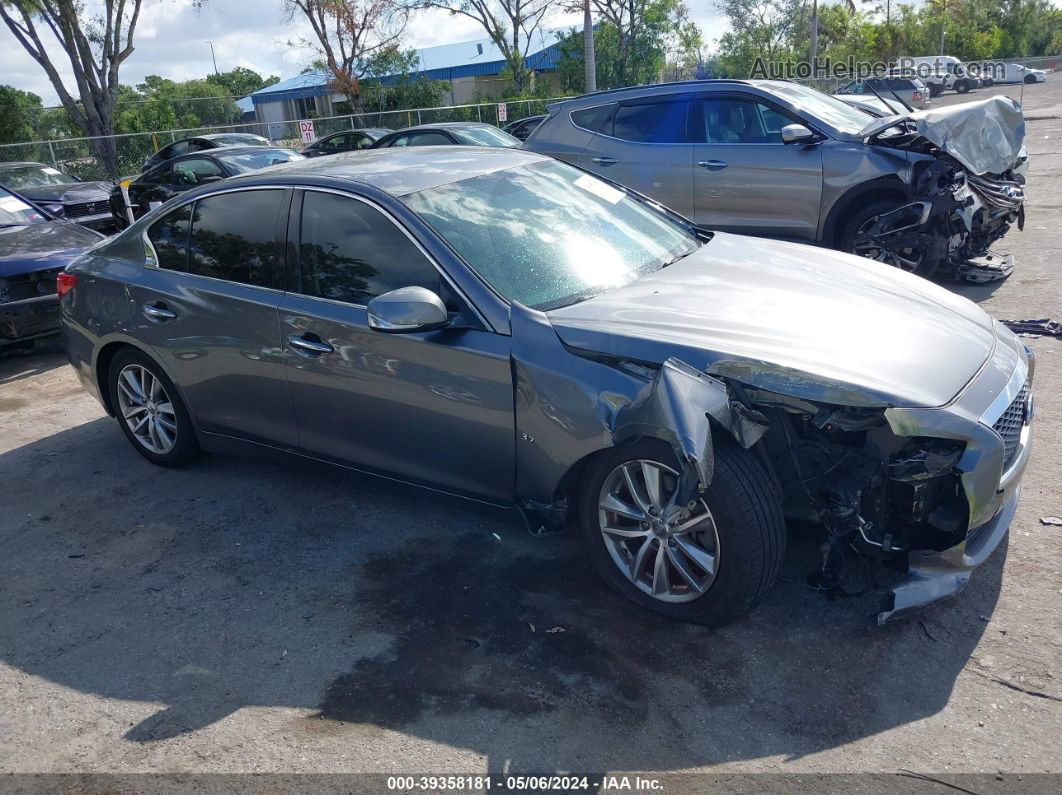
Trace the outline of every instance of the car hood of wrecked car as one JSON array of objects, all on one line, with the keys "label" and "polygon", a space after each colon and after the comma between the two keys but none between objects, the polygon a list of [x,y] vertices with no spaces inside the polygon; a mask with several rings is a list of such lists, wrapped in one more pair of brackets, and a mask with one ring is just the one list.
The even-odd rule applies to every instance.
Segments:
[{"label": "car hood of wrecked car", "polygon": [[703,247],[657,272],[589,299],[546,312],[557,334],[569,348],[625,360],[658,363],[675,356],[696,368],[766,390],[839,405],[929,407],[944,405],[960,392],[987,360],[997,343],[993,322],[977,305],[923,279],[881,263],[822,248],[717,232]]},{"label": "car hood of wrecked car", "polygon": [[1014,100],[1003,96],[995,96],[987,99],[880,118],[868,124],[859,134],[866,141],[906,120],[912,122],[918,134],[952,156],[973,174],[1001,174],[1016,166],[1022,149],[1025,131],[1024,117],[1020,108]]}]

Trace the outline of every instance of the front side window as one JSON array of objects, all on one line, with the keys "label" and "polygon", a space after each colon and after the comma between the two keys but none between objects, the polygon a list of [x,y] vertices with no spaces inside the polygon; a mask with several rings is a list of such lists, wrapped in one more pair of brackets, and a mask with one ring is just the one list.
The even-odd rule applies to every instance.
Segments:
[{"label": "front side window", "polygon": [[183,272],[187,270],[188,246],[188,236],[192,214],[192,205],[188,204],[169,213],[151,225],[146,233],[154,251],[154,265],[161,268]]},{"label": "front side window", "polygon": [[387,147],[404,147],[409,145],[410,137],[409,135],[402,135],[393,139],[388,143],[383,145]]},{"label": "front side window", "polygon": [[615,110],[612,136],[629,141],[648,143],[684,143],[688,141],[686,130],[688,111],[688,102],[684,100],[670,100],[647,103],[622,104]]},{"label": "front side window", "polygon": [[360,201],[336,194],[308,191],[303,196],[300,236],[300,292],[307,295],[362,305],[375,296],[406,286],[420,286],[438,292],[440,283],[438,271],[396,224],[377,210]]},{"label": "front side window", "polygon": [[487,284],[506,300],[544,310],[576,302],[633,281],[699,248],[701,240],[690,227],[594,176],[558,162],[550,161],[485,174],[405,196],[402,200],[441,236]]},{"label": "front side window", "polygon": [[748,144],[783,143],[780,131],[782,127],[795,122],[789,117],[761,103],[741,99],[721,97],[702,99],[701,106],[706,142],[712,144]]},{"label": "front side window", "polygon": [[225,174],[217,163],[207,158],[194,158],[174,163],[172,167],[173,184],[192,187],[214,178],[224,178]]},{"label": "front side window", "polygon": [[192,217],[188,263],[188,273],[256,286],[272,287],[275,283],[278,254],[276,229],[284,192],[278,188],[224,193],[195,201]]}]

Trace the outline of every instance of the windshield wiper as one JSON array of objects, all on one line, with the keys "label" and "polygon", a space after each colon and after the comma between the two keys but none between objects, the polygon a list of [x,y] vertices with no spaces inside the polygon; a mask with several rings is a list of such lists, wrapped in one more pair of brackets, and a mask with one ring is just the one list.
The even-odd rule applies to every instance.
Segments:
[{"label": "windshield wiper", "polygon": [[670,259],[663,262],[660,267],[665,268],[686,257],[693,253],[697,249],[693,249],[676,255]]}]

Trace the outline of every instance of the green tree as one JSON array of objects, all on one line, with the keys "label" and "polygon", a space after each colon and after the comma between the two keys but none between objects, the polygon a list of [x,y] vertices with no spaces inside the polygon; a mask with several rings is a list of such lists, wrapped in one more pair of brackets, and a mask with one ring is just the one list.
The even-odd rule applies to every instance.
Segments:
[{"label": "green tree", "polygon": [[35,94],[23,91],[7,85],[0,85],[0,143],[15,143],[33,140],[37,135],[44,112],[40,97]]},{"label": "green tree", "polygon": [[205,78],[206,82],[222,87],[230,97],[244,97],[262,88],[275,84],[281,79],[275,75],[264,78],[257,72],[248,68],[238,66],[230,71],[209,75]]}]

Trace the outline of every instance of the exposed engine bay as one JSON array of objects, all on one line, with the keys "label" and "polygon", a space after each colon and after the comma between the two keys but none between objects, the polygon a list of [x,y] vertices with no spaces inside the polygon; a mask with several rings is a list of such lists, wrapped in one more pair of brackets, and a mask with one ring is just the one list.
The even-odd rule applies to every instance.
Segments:
[{"label": "exposed engine bay", "polygon": [[988,100],[880,119],[862,131],[868,141],[925,156],[913,160],[908,187],[909,203],[866,220],[851,243],[854,252],[925,276],[938,274],[969,282],[989,282],[1008,276],[1013,269],[1012,257],[993,253],[991,247],[1016,223],[1020,231],[1024,225],[1024,187],[1029,158],[1022,144],[1025,124],[1019,107],[1007,97],[994,97]]}]

